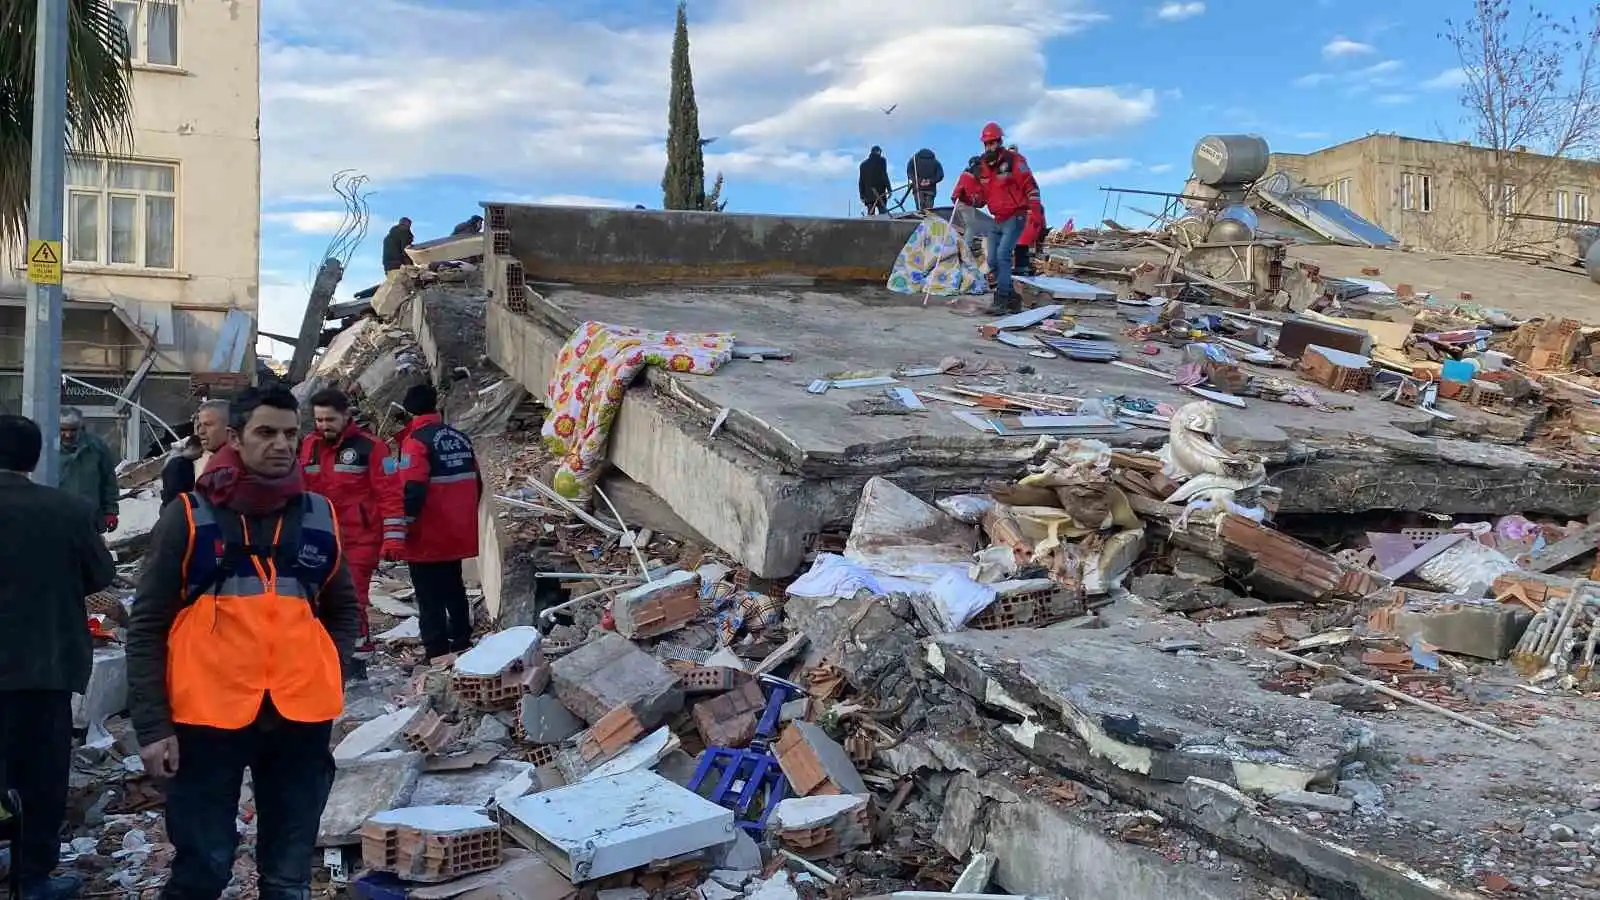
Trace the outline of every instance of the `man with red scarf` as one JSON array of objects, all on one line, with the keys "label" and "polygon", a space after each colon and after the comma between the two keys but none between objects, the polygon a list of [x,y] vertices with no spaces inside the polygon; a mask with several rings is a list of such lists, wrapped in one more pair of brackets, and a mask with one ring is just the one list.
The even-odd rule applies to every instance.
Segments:
[{"label": "man with red scarf", "polygon": [[257,869],[262,900],[308,897],[318,825],[333,782],[332,721],[342,713],[343,665],[356,638],[359,608],[342,552],[335,510],[327,498],[306,492],[296,457],[299,429],[298,403],[287,388],[276,385],[244,391],[230,406],[231,440],[216,454],[194,490],[166,506],[152,535],[152,545],[131,612],[127,638],[129,709],[146,773],[166,780],[166,832],[176,851],[162,900],[217,900],[233,876],[239,794],[245,769],[250,769],[258,816]]}]

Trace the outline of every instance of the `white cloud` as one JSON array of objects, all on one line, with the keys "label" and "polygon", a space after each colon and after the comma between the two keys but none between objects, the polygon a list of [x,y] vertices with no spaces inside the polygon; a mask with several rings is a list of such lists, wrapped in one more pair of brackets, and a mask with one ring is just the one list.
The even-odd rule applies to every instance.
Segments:
[{"label": "white cloud", "polygon": [[1336,37],[1322,47],[1322,55],[1329,59],[1345,57],[1366,55],[1376,52],[1376,48],[1369,44],[1356,41],[1341,37]]},{"label": "white cloud", "polygon": [[1385,60],[1358,70],[1351,73],[1354,78],[1362,80],[1376,80],[1396,72],[1403,67],[1403,63],[1397,60]]},{"label": "white cloud", "polygon": [[534,197],[531,202],[538,204],[564,206],[598,207],[609,208],[629,208],[635,205],[626,201],[609,198],[577,194],[552,194]]},{"label": "white cloud", "polygon": [[1164,163],[1149,166],[1148,171],[1153,174],[1162,174],[1170,171],[1175,167],[1171,164]]},{"label": "white cloud", "polygon": [[1469,79],[1468,73],[1460,67],[1445,70],[1433,77],[1423,82],[1420,87],[1426,90],[1454,90],[1466,85]]},{"label": "white cloud", "polygon": [[1071,87],[1048,90],[1028,112],[1014,131],[1013,138],[1030,145],[1059,145],[1090,138],[1101,137],[1139,125],[1153,118],[1157,112],[1155,91],[1147,89],[1126,93],[1111,87]]},{"label": "white cloud", "polygon": [[1049,186],[1127,170],[1134,166],[1134,160],[1123,158],[1095,158],[1082,161],[1072,162],[1056,167],[1035,172],[1036,180],[1042,185]]},{"label": "white cloud", "polygon": [[1157,18],[1166,21],[1178,21],[1202,15],[1206,9],[1206,3],[1196,1],[1192,2],[1168,2],[1159,7],[1156,13]]},{"label": "white cloud", "polygon": [[1373,98],[1374,102],[1385,105],[1400,105],[1412,102],[1415,98],[1410,94],[1396,92],[1380,94]]},{"label": "white cloud", "polygon": [[308,211],[277,212],[264,214],[262,218],[267,221],[284,223],[297,232],[316,235],[330,235],[338,231],[343,224],[347,214],[344,210],[314,210]]},{"label": "white cloud", "polygon": [[[664,165],[672,5],[660,4],[660,14],[614,26],[577,20],[562,6],[510,4],[492,10],[434,0],[376,0],[330,4],[320,0],[275,0],[264,7],[262,71],[264,193],[269,202],[324,192],[331,172],[350,167],[366,173],[379,191],[428,176],[455,175],[549,191],[575,178],[653,185]],[[862,27],[858,0],[723,0],[691,9],[690,37],[703,134],[720,138],[706,168],[761,182],[848,176],[860,147],[914,136],[930,126],[1016,120],[1058,90],[1093,90],[1049,85],[1044,44],[1105,20],[1086,0],[884,0],[874,17],[895,24],[888,32]],[[1108,133],[1131,117],[1114,114],[1081,130],[1082,137]],[[1008,87],[997,104],[993,87],[1001,78]],[[880,110],[898,104],[892,117]]]},{"label": "white cloud", "polygon": [[1323,73],[1310,73],[1295,79],[1293,83],[1296,87],[1305,88],[1315,87],[1328,82],[1334,79],[1333,74]]}]

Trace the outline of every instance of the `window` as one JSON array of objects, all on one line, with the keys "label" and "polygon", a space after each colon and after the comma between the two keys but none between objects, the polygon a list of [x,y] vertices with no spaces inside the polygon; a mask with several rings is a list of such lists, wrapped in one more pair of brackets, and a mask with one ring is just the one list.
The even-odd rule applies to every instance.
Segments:
[{"label": "window", "polygon": [[1498,206],[1500,214],[1508,218],[1517,212],[1517,186],[1507,183],[1500,185]]},{"label": "window", "polygon": [[1564,219],[1569,217],[1570,212],[1570,195],[1568,191],[1561,190],[1555,193],[1555,217]]},{"label": "window", "polygon": [[70,156],[67,168],[67,192],[66,252],[68,262],[159,269],[175,269],[177,167],[170,165]]},{"label": "window", "polygon": [[178,4],[173,0],[114,0],[114,7],[127,33],[131,60],[136,63],[176,67],[178,63]]},{"label": "window", "polygon": [[1336,194],[1334,198],[1339,204],[1346,207],[1350,206],[1351,184],[1351,178],[1342,178],[1337,181],[1336,186]]},{"label": "window", "polygon": [[1418,173],[1401,173],[1401,209],[1411,211],[1432,212],[1431,175]]},{"label": "window", "polygon": [[1583,193],[1574,193],[1574,217],[1578,220],[1585,222],[1589,221],[1589,198],[1587,194]]}]

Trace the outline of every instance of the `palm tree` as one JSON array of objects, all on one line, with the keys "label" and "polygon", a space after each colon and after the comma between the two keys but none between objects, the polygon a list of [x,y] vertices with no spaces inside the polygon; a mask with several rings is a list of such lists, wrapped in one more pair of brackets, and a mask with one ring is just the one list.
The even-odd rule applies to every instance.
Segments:
[{"label": "palm tree", "polygon": [[[108,0],[69,0],[68,145],[73,151],[111,156],[131,144],[132,84],[127,30]],[[25,236],[30,187],[37,4],[34,0],[0,0],[0,242],[8,246]]]}]

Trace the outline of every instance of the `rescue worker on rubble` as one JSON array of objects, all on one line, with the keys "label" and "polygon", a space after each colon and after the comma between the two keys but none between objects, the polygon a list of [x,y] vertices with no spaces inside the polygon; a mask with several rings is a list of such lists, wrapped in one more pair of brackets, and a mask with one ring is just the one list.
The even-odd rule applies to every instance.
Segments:
[{"label": "rescue worker on rubble", "polygon": [[484,220],[481,215],[473,215],[469,219],[457,224],[452,231],[452,236],[479,234],[482,232]]},{"label": "rescue worker on rubble", "polygon": [[411,220],[407,217],[403,217],[387,232],[382,245],[382,261],[385,272],[398,269],[410,262],[406,249],[414,243],[414,237],[411,230]]},{"label": "rescue worker on rubble", "polygon": [[934,206],[939,185],[945,176],[942,164],[931,149],[922,147],[908,162],[906,168],[906,177],[912,188],[917,210],[921,212],[931,210]]},{"label": "rescue worker on rubble", "polygon": [[378,564],[383,538],[384,505],[388,500],[385,485],[385,471],[389,445],[356,424],[347,395],[335,389],[326,389],[310,397],[316,431],[302,441],[299,458],[307,490],[328,497],[336,512],[346,561],[360,609],[357,656],[369,655],[374,649],[370,638],[369,597],[370,582]]},{"label": "rescue worker on rubble", "polygon": [[858,192],[865,209],[865,215],[869,216],[886,213],[891,188],[886,159],[880,146],[872,146],[868,157],[861,162],[859,169]]},{"label": "rescue worker on rubble", "polygon": [[986,206],[994,222],[989,235],[986,260],[994,280],[994,299],[987,314],[996,315],[1021,311],[1021,300],[1012,283],[1014,252],[1030,218],[1036,217],[1042,228],[1043,210],[1037,183],[1025,158],[1020,154],[1005,147],[1003,130],[996,122],[985,124],[981,134],[984,150],[969,169],[973,180],[959,179],[953,199],[976,206]]},{"label": "rescue worker on rubble", "polygon": [[418,610],[421,639],[429,659],[470,648],[473,622],[463,577],[462,562],[478,555],[478,510],[483,484],[470,439],[444,422],[438,411],[438,391],[430,384],[413,386],[405,395],[401,405],[413,418],[397,436],[398,452],[388,484],[392,496],[383,523],[383,556],[407,562]]},{"label": "rescue worker on rubble", "polygon": [[99,514],[102,533],[113,532],[118,528],[120,489],[116,476],[117,455],[105,442],[85,429],[82,411],[74,407],[65,407],[60,410],[59,433],[60,464],[58,487],[93,504]]},{"label": "rescue worker on rubble", "polygon": [[303,900],[308,894],[319,822],[333,782],[334,765],[329,748],[333,722],[343,711],[342,663],[356,637],[358,606],[338,534],[336,513],[327,498],[308,492],[295,457],[300,420],[297,402],[287,387],[275,385],[245,390],[230,403],[230,438],[198,481],[196,490],[163,509],[131,612],[127,638],[128,704],[145,772],[168,782],[165,809],[167,834],[175,849],[163,900],[217,900],[233,876],[239,794],[245,768],[250,769],[257,814],[256,866],[261,900]]},{"label": "rescue worker on rubble", "polygon": [[85,597],[111,586],[115,573],[111,556],[99,534],[102,521],[91,503],[29,479],[40,458],[45,437],[36,423],[21,416],[0,414],[0,788],[17,790],[23,810],[20,834],[11,835],[10,864],[26,900],[66,900],[77,893],[82,881],[74,875],[50,877],[59,860],[60,833],[67,806],[73,755],[72,695],[87,690],[92,667],[93,644],[87,625]]}]

